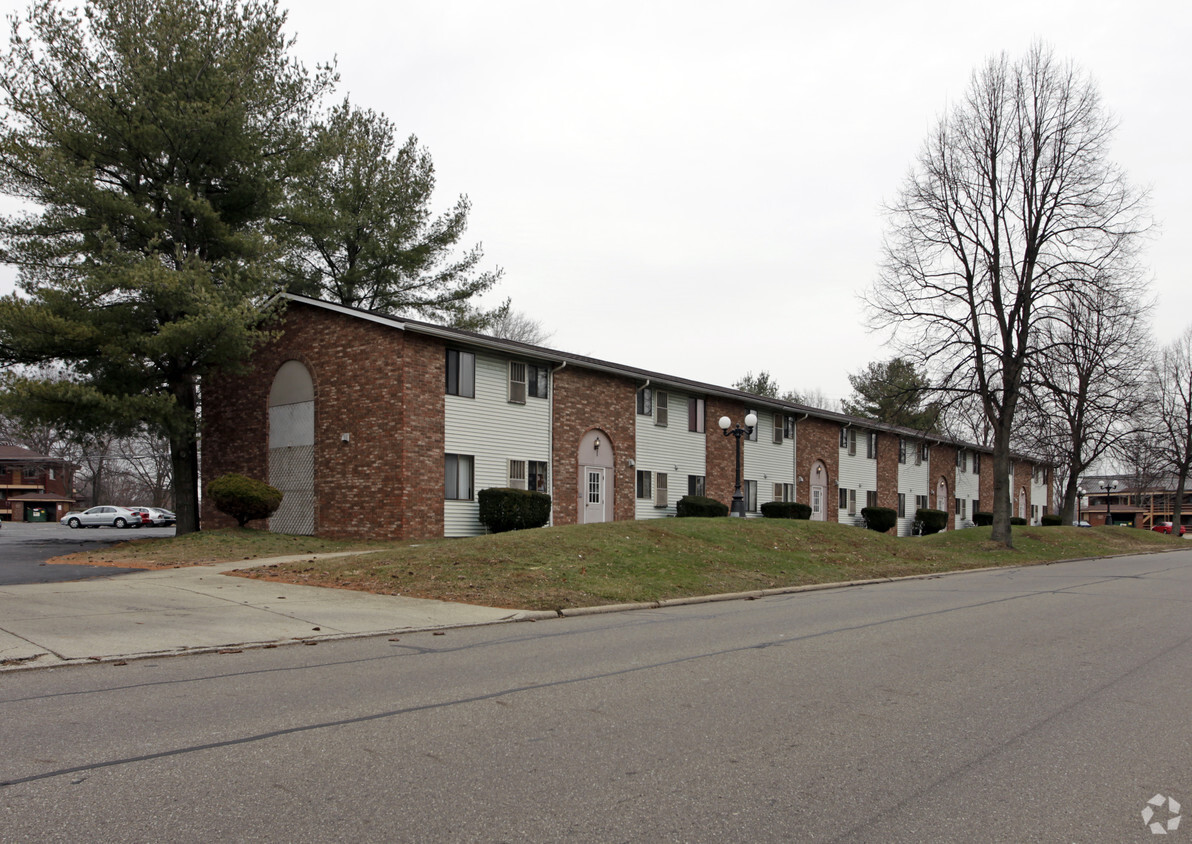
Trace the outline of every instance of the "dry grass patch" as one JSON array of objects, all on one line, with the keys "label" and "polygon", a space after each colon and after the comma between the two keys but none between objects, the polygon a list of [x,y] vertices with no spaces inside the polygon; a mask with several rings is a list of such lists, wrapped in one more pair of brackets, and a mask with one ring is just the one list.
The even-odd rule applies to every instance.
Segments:
[{"label": "dry grass patch", "polygon": [[466,539],[440,539],[417,543],[336,541],[236,529],[210,531],[164,540],[136,540],[100,551],[56,559],[61,562],[157,567],[370,549],[371,553],[340,558],[316,559],[244,570],[242,576],[294,583],[522,609],[558,609],[875,578],[883,578],[1185,547],[1181,539],[1125,528],[1014,528],[1014,550],[989,542],[990,528],[977,528],[925,537],[898,538],[835,524],[785,520],[671,519],[535,529]]}]

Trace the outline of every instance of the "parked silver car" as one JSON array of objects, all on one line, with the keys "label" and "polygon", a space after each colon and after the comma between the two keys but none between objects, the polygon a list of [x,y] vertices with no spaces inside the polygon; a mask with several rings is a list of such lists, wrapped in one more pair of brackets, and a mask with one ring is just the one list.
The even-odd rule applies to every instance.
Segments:
[{"label": "parked silver car", "polygon": [[59,520],[61,524],[66,525],[73,529],[82,527],[95,528],[103,526],[111,526],[117,528],[141,527],[146,519],[142,510],[138,509],[108,505],[101,505],[79,512],[69,512]]}]

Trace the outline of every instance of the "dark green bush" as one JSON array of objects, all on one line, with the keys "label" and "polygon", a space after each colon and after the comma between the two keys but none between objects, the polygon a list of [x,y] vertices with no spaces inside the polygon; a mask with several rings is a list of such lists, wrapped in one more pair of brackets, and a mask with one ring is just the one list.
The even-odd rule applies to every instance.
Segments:
[{"label": "dark green bush", "polygon": [[231,473],[212,480],[207,486],[207,494],[217,509],[237,520],[239,526],[243,527],[250,520],[269,518],[278,509],[284,494],[272,485],[235,473]]},{"label": "dark green bush", "polygon": [[540,527],[548,523],[551,512],[551,495],[531,490],[507,488],[489,488],[478,491],[479,519],[492,533]]},{"label": "dark green bush", "polygon": [[921,508],[916,511],[915,519],[922,525],[922,535],[928,535],[943,531],[947,525],[948,515],[945,511],[925,508]]},{"label": "dark green bush", "polygon": [[992,525],[993,519],[993,514],[990,512],[973,512],[973,519],[975,526],[988,526]]},{"label": "dark green bush", "polygon": [[729,512],[729,507],[721,502],[711,498],[700,496],[687,495],[678,500],[675,513],[679,517],[726,517]]},{"label": "dark green bush", "polygon": [[1041,519],[1041,524],[1044,526],[1061,526],[1063,523],[1062,517],[1057,514],[1044,514]]},{"label": "dark green bush", "polygon": [[862,508],[861,513],[867,529],[884,533],[895,527],[897,523],[897,512],[894,508],[874,507]]},{"label": "dark green bush", "polygon": [[1013,517],[1009,520],[1011,525],[1020,526],[1024,526],[1028,524],[1027,520],[1022,517]]},{"label": "dark green bush", "polygon": [[810,505],[794,502],[775,502],[762,503],[760,510],[764,518],[780,518],[809,520],[811,513]]}]

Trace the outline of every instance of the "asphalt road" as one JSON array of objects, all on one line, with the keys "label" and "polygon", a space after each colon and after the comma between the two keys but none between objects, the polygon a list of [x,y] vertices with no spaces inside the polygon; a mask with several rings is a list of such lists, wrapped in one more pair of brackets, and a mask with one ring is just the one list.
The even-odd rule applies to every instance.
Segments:
[{"label": "asphalt road", "polygon": [[154,528],[118,529],[106,527],[74,530],[56,523],[37,523],[5,522],[0,530],[0,586],[30,583],[43,583],[67,581],[138,571],[133,569],[77,565],[45,565],[45,559],[140,538],[174,536],[174,528]]},{"label": "asphalt road", "polygon": [[[275,649],[0,675],[0,841],[584,841],[1141,842],[1158,840],[1142,822],[1147,801],[1161,794],[1192,808],[1192,552],[1183,552],[979,573],[734,602],[496,626]],[[1165,799],[1151,820],[1165,825],[1176,816]]]}]

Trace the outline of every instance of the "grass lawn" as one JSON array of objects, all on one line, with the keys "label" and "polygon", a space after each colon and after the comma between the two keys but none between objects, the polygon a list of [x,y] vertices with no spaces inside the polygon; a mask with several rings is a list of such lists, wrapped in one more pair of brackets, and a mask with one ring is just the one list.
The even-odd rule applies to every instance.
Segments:
[{"label": "grass lawn", "polygon": [[304,561],[245,570],[242,576],[511,608],[550,610],[852,580],[935,573],[992,566],[1022,565],[1065,559],[1184,548],[1182,539],[1130,528],[1015,527],[1012,551],[989,542],[990,528],[975,528],[923,537],[898,538],[837,524],[787,520],[717,518],[713,519],[666,519],[546,528],[464,539],[438,539],[415,544],[346,542],[236,529],[205,532],[171,539],[134,541],[99,552],[58,558],[58,562],[98,562],[153,567],[370,548],[377,550],[358,556]]}]

